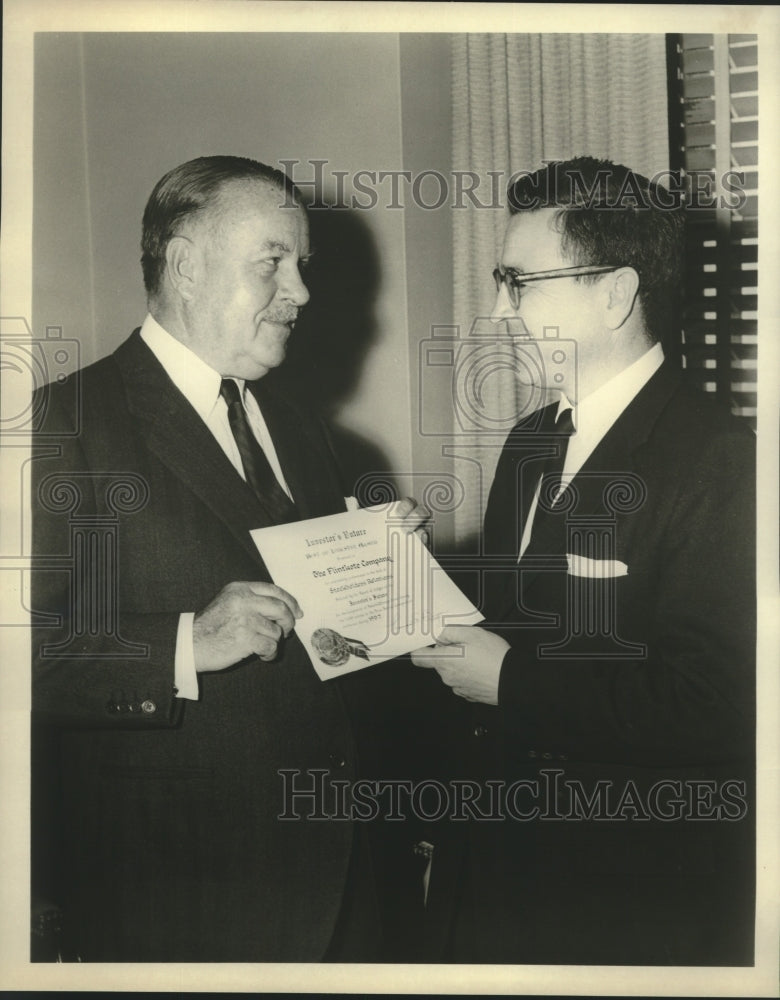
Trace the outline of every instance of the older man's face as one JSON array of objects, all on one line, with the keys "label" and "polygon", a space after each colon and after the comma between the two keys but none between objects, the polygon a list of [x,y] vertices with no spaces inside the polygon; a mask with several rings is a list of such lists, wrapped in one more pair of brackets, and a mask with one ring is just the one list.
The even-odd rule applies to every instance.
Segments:
[{"label": "older man's face", "polygon": [[310,255],[308,223],[302,207],[284,207],[285,192],[264,182],[231,183],[223,188],[217,206],[194,230],[191,237],[197,250],[198,270],[195,291],[190,307],[191,347],[221,375],[249,379],[258,379],[284,360],[287,342],[299,312],[310,298],[299,269]]}]

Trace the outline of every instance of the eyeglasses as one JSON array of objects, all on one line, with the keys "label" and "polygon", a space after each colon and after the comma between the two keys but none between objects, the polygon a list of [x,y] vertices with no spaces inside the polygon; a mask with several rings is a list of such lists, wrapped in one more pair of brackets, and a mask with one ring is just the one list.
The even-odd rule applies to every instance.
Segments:
[{"label": "eyeglasses", "polygon": [[508,295],[512,305],[516,310],[520,305],[522,288],[526,283],[557,278],[576,277],[606,273],[617,270],[622,265],[578,266],[541,271],[528,274],[522,273],[510,268],[506,270],[498,263],[492,273],[496,284],[496,290],[500,291],[502,284],[506,285]]}]

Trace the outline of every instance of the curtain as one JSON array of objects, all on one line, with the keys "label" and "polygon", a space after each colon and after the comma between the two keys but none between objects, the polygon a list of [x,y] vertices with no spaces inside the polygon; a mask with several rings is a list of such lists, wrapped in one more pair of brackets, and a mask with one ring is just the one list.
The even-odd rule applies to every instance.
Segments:
[{"label": "curtain", "polygon": [[647,176],[668,169],[668,125],[665,38],[663,34],[462,34],[453,37],[453,171],[470,171],[480,179],[473,199],[465,199],[453,213],[455,322],[460,338],[453,374],[453,462],[467,499],[455,512],[456,541],[467,548],[480,530],[484,505],[502,443],[519,416],[541,404],[516,379],[511,348],[502,326],[487,321],[496,294],[491,274],[499,253],[508,214],[505,205],[506,182],[513,172],[536,169],[546,160],[586,154],[625,164]]}]

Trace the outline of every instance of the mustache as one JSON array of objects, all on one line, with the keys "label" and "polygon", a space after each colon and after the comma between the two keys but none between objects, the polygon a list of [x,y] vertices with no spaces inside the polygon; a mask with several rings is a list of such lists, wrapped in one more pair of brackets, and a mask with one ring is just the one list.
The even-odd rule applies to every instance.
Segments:
[{"label": "mustache", "polygon": [[269,310],[264,317],[268,322],[284,324],[295,323],[299,315],[299,310],[294,308],[284,308],[280,309]]}]

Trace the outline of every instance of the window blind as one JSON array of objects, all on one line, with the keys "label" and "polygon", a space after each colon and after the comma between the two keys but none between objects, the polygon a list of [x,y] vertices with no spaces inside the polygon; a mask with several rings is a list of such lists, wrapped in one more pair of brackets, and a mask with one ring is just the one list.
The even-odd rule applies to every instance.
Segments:
[{"label": "window blind", "polygon": [[668,40],[671,167],[684,177],[688,207],[688,246],[681,351],[682,363],[698,386],[728,402],[733,412],[756,425],[758,221],[758,56],[757,35],[672,35]]}]

